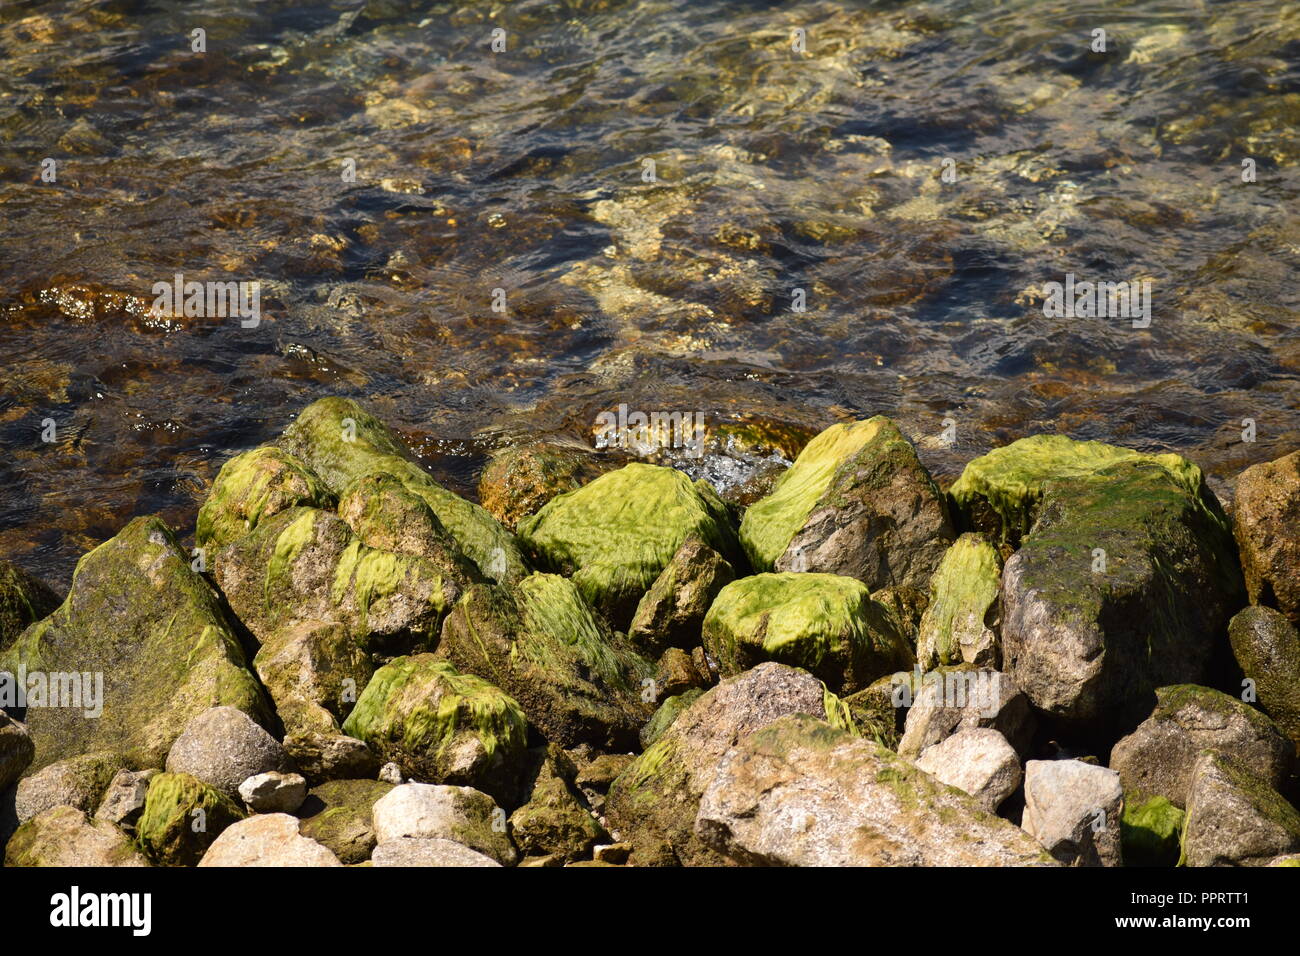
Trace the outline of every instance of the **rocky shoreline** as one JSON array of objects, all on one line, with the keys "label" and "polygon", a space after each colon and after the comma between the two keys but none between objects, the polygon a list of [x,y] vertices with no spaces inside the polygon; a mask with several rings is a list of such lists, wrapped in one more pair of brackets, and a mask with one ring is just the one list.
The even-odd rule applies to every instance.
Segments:
[{"label": "rocky shoreline", "polygon": [[1300,451],[1241,474],[1229,515],[1191,461],[1051,435],[1028,437],[970,461],[949,489],[937,485],[895,424],[883,416],[829,427],[726,494],[669,466],[612,460],[544,443],[505,448],[483,470],[478,505],[435,483],[396,434],[352,400],[327,397],[305,408],[277,440],[226,461],[197,516],[192,549],[158,518],[141,516],[81,559],[65,599],[14,565],[0,562],[0,825],[6,866],[1300,865],[1295,749],[1300,729]]}]

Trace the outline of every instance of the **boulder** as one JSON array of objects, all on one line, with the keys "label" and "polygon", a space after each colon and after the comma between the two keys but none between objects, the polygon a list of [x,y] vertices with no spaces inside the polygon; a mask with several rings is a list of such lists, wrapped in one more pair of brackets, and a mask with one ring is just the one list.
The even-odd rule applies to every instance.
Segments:
[{"label": "boulder", "polygon": [[364,742],[341,734],[310,732],[288,733],[282,743],[290,761],[312,786],[333,780],[374,778],[380,770],[380,760]]},{"label": "boulder", "polygon": [[37,748],[33,766],[38,769],[67,757],[98,751],[113,752],[135,767],[160,766],[169,748],[191,718],[213,706],[229,706],[264,720],[269,710],[217,597],[204,578],[191,570],[190,561],[168,528],[155,517],[135,518],[117,535],[79,560],[68,599],[50,616],[29,628],[0,660],[0,671],[76,675],[93,684],[95,675],[102,675],[103,700],[92,702],[87,686],[80,687],[83,707],[30,706],[26,723]]},{"label": "boulder", "polygon": [[1238,478],[1234,493],[1233,527],[1238,546],[1250,603],[1277,607],[1295,626],[1300,627],[1300,450],[1277,460],[1248,468]]},{"label": "boulder", "polygon": [[943,553],[955,537],[944,497],[918,458],[912,446],[889,419],[879,416],[868,420],[832,426],[810,441],[768,496],[748,508],[741,526],[741,537],[754,569],[761,571],[819,572],[849,576],[862,582],[871,590],[906,587],[924,594]]},{"label": "boulder", "polygon": [[277,713],[288,735],[340,735],[340,725],[371,678],[373,668],[369,656],[358,647],[345,624],[307,620],[286,626],[268,635],[253,660],[253,666],[274,703]]},{"label": "boulder", "polygon": [[1022,777],[1020,761],[1015,751],[999,732],[990,728],[967,728],[926,749],[916,761],[916,767],[945,784],[956,787],[976,799],[987,811],[994,812],[1019,787]]},{"label": "boulder", "polygon": [[1043,845],[1060,862],[1071,865],[1116,867],[1122,865],[1121,819],[1123,807],[1123,791],[1119,773],[1081,760],[1028,760],[1025,770],[1025,808],[1022,827]]},{"label": "boulder", "polygon": [[335,495],[294,455],[273,446],[264,446],[236,455],[222,466],[197,517],[195,532],[195,544],[206,549],[221,549],[255,529],[259,523],[290,509],[302,506],[332,510],[336,503]]},{"label": "boulder", "polygon": [[552,745],[538,767],[529,792],[528,800],[509,817],[511,835],[521,854],[533,856],[556,854],[569,862],[590,855],[595,844],[609,841],[609,836],[592,815],[572,782],[577,772],[563,751]]},{"label": "boulder", "polygon": [[279,742],[245,714],[230,707],[216,707],[197,715],[186,726],[184,731],[176,740],[167,756],[166,769],[169,774],[189,774],[221,791],[232,800],[240,799],[239,787],[247,778],[270,771],[287,771],[291,769],[287,755]]},{"label": "boulder", "polygon": [[1201,755],[1195,766],[1189,791],[1182,837],[1183,861],[1187,866],[1266,865],[1275,857],[1300,851],[1300,813],[1266,782],[1232,756],[1211,751]]},{"label": "boulder", "polygon": [[245,814],[233,800],[220,790],[202,782],[189,774],[168,772],[155,775],[150,782],[144,809],[137,825],[137,838],[140,846],[152,861],[161,866],[192,866],[199,862],[216,838],[228,827],[244,818]]},{"label": "boulder", "polygon": [[313,787],[298,812],[300,819],[300,832],[328,848],[345,864],[361,863],[370,857],[376,843],[372,811],[375,803],[393,789],[393,785],[382,780],[332,780]]},{"label": "boulder", "polygon": [[526,745],[527,723],[521,707],[503,691],[476,676],[459,673],[451,664],[427,654],[397,658],[376,672],[343,726],[346,733],[366,742],[382,760],[396,762],[406,776],[424,782],[471,786],[488,793],[504,803],[515,803]]},{"label": "boulder", "polygon": [[669,648],[690,649],[700,644],[704,618],[719,592],[736,577],[729,562],[697,536],[690,535],[682,544],[639,602],[628,632],[629,640],[640,653],[656,657]]},{"label": "boulder", "polygon": [[4,863],[5,867],[61,867],[78,869],[92,867],[136,867],[149,866],[147,862],[135,848],[126,834],[111,823],[89,819],[83,811],[70,806],[57,806],[46,810],[24,823],[13,835],[5,848]]},{"label": "boulder", "polygon": [[693,482],[684,474],[671,468],[635,463],[607,473],[580,488],[553,498],[538,513],[519,522],[518,534],[525,547],[549,568],[571,577],[585,599],[616,627],[627,627],[639,602],[691,534],[729,560],[739,551],[725,506],[706,482]]},{"label": "boulder", "polygon": [[5,651],[27,627],[54,612],[61,603],[54,591],[42,581],[11,562],[0,560],[0,652]]},{"label": "boulder", "polygon": [[371,859],[372,866],[379,867],[501,867],[501,863],[491,857],[449,839],[398,838],[376,847]]},{"label": "boulder", "polygon": [[390,841],[405,838],[452,840],[491,857],[503,865],[512,865],[518,858],[508,832],[506,815],[488,795],[468,787],[406,783],[398,786],[376,802],[372,809],[376,839],[379,847]]},{"label": "boulder", "polygon": [[576,490],[594,479],[607,469],[586,450],[539,442],[505,447],[494,453],[481,474],[478,486],[479,499],[483,506],[507,528],[514,530],[520,520],[535,513],[556,496]]},{"label": "boulder", "polygon": [[1294,743],[1265,715],[1237,699],[1216,690],[1195,685],[1176,685],[1157,689],[1157,705],[1149,718],[1113,746],[1109,763],[1120,775],[1126,792],[1144,798],[1160,795],[1177,807],[1185,808],[1194,768],[1202,752],[1208,750],[1231,754],[1270,786],[1281,786],[1293,765]]},{"label": "boulder", "polygon": [[70,758],[56,762],[21,780],[18,784],[15,797],[15,812],[19,822],[24,822],[51,808],[62,805],[71,806],[89,814],[95,811],[114,777],[123,767],[122,760],[113,754],[100,752]]},{"label": "boulder", "polygon": [[800,866],[1017,866],[1052,863],[1041,847],[1018,827],[988,812],[974,798],[942,784],[892,752],[807,715],[785,716],[745,738],[722,758],[700,802],[695,830],[701,840],[715,851],[741,864]]},{"label": "boulder", "polygon": [[727,861],[697,838],[694,825],[700,798],[711,781],[722,756],[745,737],[779,717],[791,714],[805,714],[825,718],[827,693],[821,682],[807,672],[770,661],[720,683],[691,704],[649,749],[627,766],[610,787],[605,805],[607,824],[618,840],[633,844],[632,862],[637,865],[715,865]]},{"label": "boulder", "polygon": [[653,745],[682,713],[692,705],[705,691],[700,688],[692,688],[684,693],[666,698],[640,731],[640,741],[643,751]]},{"label": "boulder", "polygon": [[35,747],[25,725],[9,717],[4,711],[0,709],[0,792],[8,789],[22,774],[31,762],[35,753]]},{"label": "boulder", "polygon": [[918,665],[927,670],[940,665],[965,663],[997,669],[1001,662],[999,629],[1000,623],[1000,589],[1002,561],[997,549],[982,535],[966,532],[945,553],[932,579],[928,606],[920,620],[917,655]]},{"label": "boulder", "polygon": [[257,813],[295,813],[307,797],[306,779],[299,774],[270,771],[249,777],[239,786],[239,795],[249,809]]},{"label": "boulder", "polygon": [[754,575],[736,580],[722,589],[705,618],[703,630],[705,650],[718,664],[721,674],[728,677],[768,660],[804,668],[837,692],[852,693],[881,676],[913,665],[912,655],[896,617],[871,599],[868,588],[856,579],[833,574],[787,573]]},{"label": "boulder", "polygon": [[1251,606],[1239,612],[1230,623],[1228,631],[1233,653],[1242,671],[1254,684],[1260,707],[1273,719],[1294,742],[1300,743],[1300,634],[1281,612],[1262,606]]},{"label": "boulder", "polygon": [[483,585],[473,586],[446,619],[439,654],[447,656],[459,671],[479,675],[516,700],[529,720],[550,741],[568,747],[584,741],[611,749],[630,749],[636,743],[638,729],[650,714],[650,706],[641,699],[642,681],[650,679],[651,665],[616,640],[569,580],[554,574],[530,574],[512,589]]},{"label": "boulder", "polygon": [[1035,719],[1027,697],[1005,673],[963,666],[936,669],[913,682],[894,683],[895,702],[909,705],[898,750],[901,755],[913,758],[962,729],[982,727],[996,729],[1022,758],[1029,753],[1035,726]]},{"label": "boulder", "polygon": [[338,867],[342,865],[338,858],[321,844],[299,833],[297,819],[287,814],[271,813],[250,817],[227,828],[216,838],[198,863],[199,867]]},{"label": "boulder", "polygon": [[145,807],[150,781],[161,772],[155,768],[143,771],[120,770],[112,779],[94,815],[96,820],[102,820],[118,826],[132,833]]}]

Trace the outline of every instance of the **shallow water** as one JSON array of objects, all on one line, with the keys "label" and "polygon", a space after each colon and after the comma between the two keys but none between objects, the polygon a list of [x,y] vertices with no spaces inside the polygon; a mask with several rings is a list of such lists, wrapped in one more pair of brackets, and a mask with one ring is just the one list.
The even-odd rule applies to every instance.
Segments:
[{"label": "shallow water", "polygon": [[[66,0],[0,4],[0,552],[63,585],[76,559],[135,515],[154,512],[187,531],[206,486],[228,455],[270,438],[306,403],[325,394],[354,395],[403,432],[438,479],[467,494],[493,446],[537,434],[590,444],[592,423],[603,408],[702,412],[709,424],[755,418],[813,427],[881,412],[895,417],[940,477],[987,448],[1042,430],[1188,455],[1220,479],[1300,447],[1300,205],[1300,7],[1284,0],[1127,4],[1059,2],[793,3],[614,2],[439,3],[375,0],[178,3]],[[1069,271],[1094,280],[1151,279],[1151,327],[1135,330],[1127,318],[1045,318],[1041,288]],[[262,322],[149,316],[153,285],[180,272],[189,280],[260,281]],[[1255,159],[1258,182],[1241,182],[1241,159]],[[1096,27],[1107,30],[1107,53],[1089,51]],[[191,52],[193,28],[206,29],[206,53]],[[41,181],[43,158],[56,158],[57,181]],[[1256,420],[1257,442],[1242,442],[1242,418]],[[489,49],[493,28],[506,30],[506,52]],[[791,311],[793,289],[805,289],[807,312]],[[945,417],[955,425],[956,445],[940,440]],[[806,53],[791,49],[794,29],[805,30]],[[493,312],[493,289],[505,290],[506,312]],[[649,158],[658,182],[641,181]]]}]

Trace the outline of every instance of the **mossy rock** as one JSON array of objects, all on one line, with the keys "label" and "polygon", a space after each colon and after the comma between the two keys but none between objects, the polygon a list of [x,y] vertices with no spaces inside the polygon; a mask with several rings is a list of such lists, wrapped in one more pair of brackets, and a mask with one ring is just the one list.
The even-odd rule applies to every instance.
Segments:
[{"label": "mossy rock", "polygon": [[42,581],[11,562],[0,560],[0,653],[8,648],[27,627],[52,613],[59,605],[60,601],[52,589]]},{"label": "mossy rock", "polygon": [[349,780],[327,781],[311,789],[306,800],[296,813],[300,817],[299,833],[329,848],[344,864],[358,864],[368,860],[376,842],[373,826],[372,810],[375,803],[393,789],[393,784],[376,780]]},{"label": "mossy rock", "polygon": [[341,724],[372,676],[373,665],[369,656],[358,646],[348,628],[339,622],[308,620],[284,627],[274,632],[264,640],[253,661],[254,667],[271,697],[287,734],[339,734]]},{"label": "mossy rock", "polygon": [[1175,485],[1213,514],[1226,529],[1226,517],[1205,484],[1201,469],[1177,454],[1147,454],[1095,441],[1076,441],[1065,436],[1043,434],[1021,439],[969,462],[958,480],[949,488],[949,494],[967,529],[978,530],[1015,547],[1034,524],[1047,482],[1058,479],[1087,477],[1121,462],[1144,462],[1165,470]]},{"label": "mossy rock", "polygon": [[509,820],[512,839],[522,855],[537,856],[557,853],[567,861],[574,861],[590,855],[594,845],[610,841],[609,835],[588,809],[571,781],[576,772],[562,751],[552,745],[539,766],[531,786],[527,802],[512,813]]},{"label": "mossy rock", "polygon": [[497,686],[517,700],[530,721],[551,741],[567,747],[585,742],[608,748],[635,747],[637,731],[650,714],[649,706],[641,700],[642,682],[652,675],[652,665],[616,641],[570,580],[553,574],[533,573],[512,589],[478,584],[469,590],[447,618],[438,654],[447,656],[461,672],[476,674]]},{"label": "mossy rock", "polygon": [[1285,798],[1231,755],[1206,751],[1198,761],[1193,776],[1181,837],[1182,855],[1180,863],[1188,866],[1265,865],[1275,857],[1300,851],[1300,813]]},{"label": "mossy rock", "polygon": [[483,506],[506,527],[513,530],[522,519],[535,513],[557,495],[576,490],[602,474],[608,467],[585,450],[538,442],[507,447],[495,452],[481,474],[478,486],[480,500]]},{"label": "mossy rock", "polygon": [[1250,606],[1235,615],[1229,625],[1228,632],[1234,655],[1244,675],[1255,682],[1260,706],[1278,723],[1294,742],[1300,745],[1300,633],[1282,613],[1263,606]]},{"label": "mossy rock", "polygon": [[692,688],[682,693],[666,698],[640,732],[640,741],[643,749],[649,749],[685,710],[705,692],[702,688]]},{"label": "mossy rock", "polygon": [[254,529],[260,522],[293,507],[306,506],[329,509],[335,507],[335,497],[315,475],[296,457],[280,448],[264,446],[236,455],[223,465],[197,517],[195,543],[203,548],[221,548]]},{"label": "mossy rock", "polygon": [[872,600],[866,586],[854,579],[836,575],[812,573],[767,573],[739,579],[723,588],[705,618],[703,633],[705,650],[717,661],[723,676],[735,675],[768,659],[807,670],[837,692],[852,693],[885,674],[912,667],[914,660],[895,615]]},{"label": "mossy rock", "polygon": [[226,827],[244,818],[245,814],[227,795],[186,773],[160,773],[150,781],[144,809],[137,826],[137,839],[141,847],[154,863],[164,866],[192,866],[197,864],[212,843]]},{"label": "mossy rock", "polygon": [[513,582],[528,572],[514,537],[485,509],[440,486],[413,459],[407,446],[384,424],[352,400],[331,396],[308,405],[275,443],[300,457],[335,495],[343,495],[350,483],[370,474],[387,474],[397,479],[406,489],[422,498],[464,552],[488,579]]},{"label": "mossy rock", "polygon": [[90,867],[139,867],[149,865],[123,831],[108,821],[90,819],[82,810],[63,804],[47,810],[21,825],[9,839],[4,849],[4,867],[56,867],[79,870]]},{"label": "mossy rock", "polygon": [[[840,703],[846,709],[854,731],[857,735],[870,740],[888,749],[897,751],[902,735],[902,709],[895,705],[895,686],[898,681],[911,678],[911,674],[892,674],[880,677],[867,687],[843,698]],[[832,707],[827,707],[828,717],[833,711]]]},{"label": "mossy rock", "polygon": [[519,522],[519,538],[546,566],[571,577],[589,603],[606,615],[615,626],[626,627],[638,602],[689,536],[694,535],[725,557],[736,555],[737,546],[724,504],[706,482],[693,482],[683,473],[670,468],[633,463],[598,478],[579,489],[553,498],[536,514]]},{"label": "mossy rock", "polygon": [[515,803],[527,740],[527,723],[523,712],[512,698],[480,677],[460,673],[448,662],[426,654],[398,658],[376,671],[342,728],[345,733],[366,742],[385,761],[396,762],[407,776],[421,782],[472,786],[507,804]]},{"label": "mossy rock", "polygon": [[1000,664],[1000,646],[997,631],[999,624],[999,596],[1002,562],[998,550],[981,535],[969,533],[962,535],[945,554],[932,579],[929,604],[920,622],[917,657],[922,669],[949,664],[966,663],[997,668]]},{"label": "mossy rock", "polygon": [[671,647],[689,650],[700,644],[704,617],[721,589],[735,579],[735,572],[728,561],[693,534],[688,537],[639,602],[628,632],[629,639],[639,652],[655,657]]},{"label": "mossy rock", "polygon": [[1125,865],[1148,867],[1175,866],[1180,855],[1179,841],[1185,813],[1160,795],[1141,801],[1137,795],[1126,795],[1124,812],[1121,821],[1122,853]]},{"label": "mossy rock", "polygon": [[115,752],[135,767],[161,766],[169,748],[191,718],[214,706],[232,705],[262,723],[269,719],[269,709],[215,593],[203,577],[191,570],[189,559],[165,524],[153,517],[141,517],[79,560],[68,599],[50,616],[30,627],[0,659],[0,670],[93,673],[104,674],[102,715],[88,718],[83,709],[64,707],[30,707],[26,723],[38,747],[32,771],[67,757],[95,751]]}]

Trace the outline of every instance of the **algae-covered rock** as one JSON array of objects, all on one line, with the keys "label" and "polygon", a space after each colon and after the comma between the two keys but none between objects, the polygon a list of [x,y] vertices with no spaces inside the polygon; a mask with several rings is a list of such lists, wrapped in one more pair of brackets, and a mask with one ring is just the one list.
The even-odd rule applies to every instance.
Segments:
[{"label": "algae-covered rock", "polygon": [[887,673],[911,667],[914,662],[896,617],[872,599],[866,586],[856,579],[836,575],[813,573],[766,573],[739,579],[723,588],[709,610],[703,626],[704,649],[716,660],[723,676],[733,675],[769,659],[808,670],[837,692],[852,693]]},{"label": "algae-covered rock", "polygon": [[406,489],[422,498],[460,547],[486,577],[501,582],[516,580],[528,572],[514,537],[483,508],[440,486],[413,460],[407,446],[380,421],[352,400],[332,396],[317,401],[305,408],[276,443],[301,458],[334,494],[341,496],[352,482],[367,475],[386,474],[395,477]]},{"label": "algae-covered rock", "polygon": [[549,567],[570,576],[588,602],[621,628],[629,621],[637,604],[689,536],[694,535],[727,559],[735,555],[737,548],[725,507],[706,482],[693,483],[685,474],[670,468],[634,463],[603,475],[579,489],[555,497],[536,514],[519,522],[519,539]]},{"label": "algae-covered rock", "polygon": [[1278,460],[1253,466],[1239,476],[1234,495],[1233,523],[1250,602],[1278,608],[1295,626],[1300,627],[1300,450]]},{"label": "algae-covered rock", "polygon": [[480,503],[506,527],[513,530],[520,520],[535,513],[554,497],[577,489],[599,476],[606,468],[586,450],[537,442],[506,447],[495,452],[481,474],[478,486]]},{"label": "algae-covered rock", "polygon": [[691,649],[700,643],[704,617],[718,593],[736,577],[730,563],[701,539],[691,534],[686,539],[637,605],[628,633],[629,639],[640,652],[650,656],[657,656],[670,647]]},{"label": "algae-covered rock", "polygon": [[1284,615],[1270,608],[1256,605],[1242,610],[1230,621],[1228,632],[1234,655],[1244,675],[1254,683],[1260,706],[1295,742],[1300,743],[1300,634]]},{"label": "algae-covered rock", "polygon": [[24,822],[51,808],[58,806],[72,806],[89,814],[94,812],[116,774],[124,768],[121,758],[114,754],[100,752],[71,757],[51,764],[21,780],[18,784],[15,795],[15,812],[18,822]]},{"label": "algae-covered rock", "polygon": [[1048,481],[1094,475],[1120,462],[1146,462],[1167,471],[1172,482],[1194,500],[1203,500],[1223,519],[1209,492],[1200,469],[1177,454],[1149,455],[1095,441],[1077,441],[1064,436],[1043,434],[1021,439],[969,462],[958,480],[949,488],[949,494],[967,529],[977,530],[1015,546],[1032,527]]},{"label": "algae-covered rock", "polygon": [[557,854],[567,861],[573,861],[589,855],[596,844],[608,841],[609,836],[591,814],[573,783],[576,770],[562,751],[552,745],[540,763],[530,787],[528,800],[509,817],[511,835],[521,854],[534,856]]},{"label": "algae-covered rock", "polygon": [[35,752],[35,746],[24,724],[9,717],[4,711],[0,709],[0,792],[4,791],[18,779],[33,759]]},{"label": "algae-covered rock", "polygon": [[537,573],[529,576],[512,589],[481,585],[473,586],[446,619],[440,648],[461,672],[479,675],[509,694],[548,740],[568,747],[583,741],[614,749],[634,747],[639,728],[651,711],[641,697],[641,682],[650,677],[650,664],[619,644],[592,611],[571,581],[557,575]]},{"label": "algae-covered rock", "polygon": [[1170,867],[1176,865],[1180,856],[1180,838],[1185,812],[1159,795],[1140,801],[1126,796],[1124,811],[1121,821],[1122,856],[1127,866],[1156,867]]},{"label": "algae-covered rock", "polygon": [[999,553],[982,535],[967,533],[961,536],[944,555],[932,579],[929,604],[921,619],[918,639],[917,660],[921,667],[928,670],[938,665],[965,663],[996,668],[1001,664],[998,632],[1000,608],[999,597],[1002,563]]},{"label": "algae-covered rock", "polygon": [[1182,836],[1183,861],[1187,866],[1266,865],[1275,856],[1300,851],[1300,813],[1275,790],[1228,754],[1208,752],[1199,757],[1192,775]]},{"label": "algae-covered rock", "polygon": [[867,687],[843,698],[841,702],[846,710],[857,734],[891,750],[897,750],[901,736],[904,711],[894,700],[895,675],[886,675],[873,682]]},{"label": "algae-covered rock", "polygon": [[342,865],[334,854],[317,842],[299,833],[298,820],[283,812],[256,815],[228,826],[214,841],[197,865],[204,867],[338,867]]},{"label": "algae-covered rock", "polygon": [[1110,767],[1120,773],[1126,792],[1163,797],[1179,808],[1185,807],[1196,763],[1204,751],[1228,753],[1270,786],[1281,786],[1292,766],[1295,746],[1268,717],[1238,699],[1210,688],[1193,685],[1174,685],[1157,689],[1157,704],[1150,717],[1112,747]]},{"label": "algae-covered rock", "polygon": [[873,590],[889,587],[915,588],[924,594],[936,565],[954,537],[944,496],[919,461],[912,446],[891,421],[879,416],[862,422],[832,426],[807,445],[786,474],[776,483],[771,494],[748,509],[741,526],[742,538],[754,567],[759,570],[824,572],[855,577]]},{"label": "algae-covered rock", "polygon": [[189,773],[167,773],[157,774],[150,782],[144,810],[137,825],[137,838],[141,847],[154,863],[165,866],[189,866],[197,864],[212,843],[225,828],[242,819],[245,814],[235,801],[216,788],[203,783]]},{"label": "algae-covered rock", "polygon": [[315,734],[333,735],[341,733],[339,724],[348,714],[372,675],[373,667],[369,657],[357,645],[347,627],[340,623],[308,620],[288,625],[271,633],[262,644],[253,661],[254,668],[271,697],[288,736]]},{"label": "algae-covered rock", "polygon": [[643,750],[650,748],[683,712],[691,706],[705,691],[700,688],[693,688],[678,695],[671,696],[664,699],[649,721],[645,724],[640,733],[640,742]]},{"label": "algae-covered rock", "polygon": [[384,781],[356,779],[328,781],[312,788],[298,811],[300,832],[328,848],[345,864],[360,863],[369,858],[376,843],[372,811],[375,803],[393,789],[393,785]]},{"label": "algae-covered rock", "polygon": [[1051,857],[1023,830],[987,811],[973,797],[944,785],[886,749],[805,714],[782,717],[750,735],[724,755],[702,798],[695,830],[701,840],[717,852],[742,864],[800,866],[1003,866],[1052,865]]},{"label": "algae-covered rock", "polygon": [[143,517],[132,520],[119,534],[84,556],[78,563],[69,597],[53,614],[28,629],[0,661],[0,670],[76,674],[88,681],[102,674],[102,712],[89,717],[88,687],[82,687],[83,707],[29,706],[26,722],[38,749],[33,766],[39,768],[66,757],[97,751],[116,752],[134,766],[158,766],[190,718],[212,706],[229,705],[263,720],[269,710],[211,586],[195,571],[168,528],[156,518]]},{"label": "algae-covered rock", "polygon": [[368,547],[334,514],[314,508],[293,508],[266,521],[217,556],[216,578],[233,610],[259,641],[268,642],[276,631],[306,621],[341,622],[359,648],[369,651],[402,652],[435,643],[443,615],[460,595],[460,585],[422,558]]},{"label": "algae-covered rock", "polygon": [[308,731],[286,733],[283,745],[292,762],[307,780],[309,784],[315,785],[334,780],[365,778],[371,778],[380,772],[381,763],[378,757],[363,741],[338,733]]},{"label": "algae-covered rock", "polygon": [[513,865],[518,855],[509,836],[506,815],[488,795],[469,787],[407,783],[396,787],[375,803],[372,809],[378,848],[391,841],[405,838],[428,839],[448,839],[490,856],[503,865]]},{"label": "algae-covered rock", "polygon": [[632,862],[636,865],[716,865],[726,860],[698,840],[694,828],[700,797],[713,777],[722,756],[746,736],[782,716],[800,713],[825,718],[827,693],[822,683],[805,671],[770,662],[728,679],[701,696],[639,757],[620,774],[608,792],[605,808],[608,827],[622,840],[633,844]]},{"label": "algae-covered rock", "polygon": [[1038,518],[1019,550],[1007,561],[1002,580],[1002,636],[1004,668],[1038,708],[1065,722],[1097,733],[1138,719],[1148,711],[1155,688],[1173,683],[1204,683],[1219,636],[1244,595],[1231,539],[1220,518],[1167,467],[1141,460],[1124,461],[1089,475],[1045,482]]},{"label": "algae-covered rock", "polygon": [[53,613],[60,603],[54,591],[42,581],[11,562],[0,560],[0,651],[4,651],[30,625]]},{"label": "algae-covered rock", "polygon": [[1022,826],[1058,860],[1070,866],[1122,866],[1121,819],[1124,794],[1119,773],[1078,759],[1029,760],[1025,767],[1025,807]]},{"label": "algae-covered rock", "polygon": [[57,806],[46,810],[17,829],[5,847],[4,862],[5,867],[140,867],[149,865],[122,830],[107,821],[90,820],[83,811],[71,806]]},{"label": "algae-covered rock", "polygon": [[396,762],[406,776],[422,782],[467,785],[488,793],[505,803],[515,802],[526,744],[527,728],[524,713],[512,698],[480,677],[459,673],[451,664],[427,654],[397,658],[376,672],[343,726],[344,732],[368,743],[382,760]]},{"label": "algae-covered rock", "polygon": [[293,507],[304,506],[333,509],[336,496],[295,456],[275,446],[264,446],[236,455],[223,465],[198,515],[195,530],[195,543],[202,548],[221,548],[254,529],[259,523]]}]

